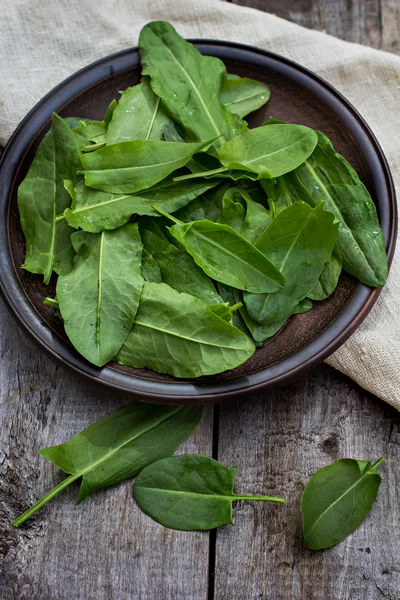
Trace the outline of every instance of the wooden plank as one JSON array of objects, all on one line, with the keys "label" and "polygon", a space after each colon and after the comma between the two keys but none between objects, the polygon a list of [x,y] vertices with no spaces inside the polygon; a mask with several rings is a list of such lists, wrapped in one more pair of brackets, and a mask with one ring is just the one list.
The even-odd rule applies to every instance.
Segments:
[{"label": "wooden plank", "polygon": [[[238,502],[234,508],[235,527],[225,526],[217,531],[216,556],[215,598],[219,600],[271,599],[276,600],[374,600],[384,597],[400,599],[400,530],[398,526],[400,515],[400,418],[397,412],[362,390],[349,380],[326,366],[321,366],[303,380],[276,391],[221,407],[219,446],[219,460],[227,466],[239,466],[235,489],[238,493],[282,495],[287,501],[286,506],[257,502]],[[333,548],[322,552],[312,552],[305,548],[302,538],[299,504],[304,485],[315,471],[341,457],[351,457],[374,460],[383,454],[388,458],[382,469],[383,481],[377,502],[367,520],[352,536]]]},{"label": "wooden plank", "polygon": [[381,49],[398,54],[400,53],[400,4],[399,0],[381,0],[381,11],[382,33]]},{"label": "wooden plank", "polygon": [[[381,3],[388,6],[385,10],[388,17],[396,7],[398,13],[399,7],[399,0],[284,0],[233,0],[234,3],[247,6],[272,13],[306,27],[325,31],[334,36],[350,41],[368,45],[377,48],[381,47],[382,40],[381,31],[381,20],[382,16]],[[398,17],[395,26],[392,21],[389,26],[392,30],[397,27],[396,44],[398,39],[399,23]]]},{"label": "wooden plank", "polygon": [[[38,448],[63,442],[99,418],[129,403],[126,397],[99,390],[84,383],[49,361],[20,331],[0,303],[0,599],[5,600],[129,600],[186,599],[205,600],[207,595],[209,533],[185,533],[166,530],[141,513],[132,498],[132,481],[101,492],[75,508],[78,486],[72,485],[17,531],[10,525],[10,521],[64,478],[57,468],[36,453]],[[207,411],[202,423],[192,438],[180,450],[208,454],[211,450],[212,428],[212,409]]]}]

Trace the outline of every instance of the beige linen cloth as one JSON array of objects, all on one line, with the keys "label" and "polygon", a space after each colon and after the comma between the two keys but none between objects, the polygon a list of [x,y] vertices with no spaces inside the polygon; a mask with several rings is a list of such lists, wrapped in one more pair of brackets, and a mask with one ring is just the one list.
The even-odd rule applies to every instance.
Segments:
[{"label": "beige linen cloth", "polygon": [[[296,61],[323,77],[345,95],[357,108],[371,127],[381,144],[391,167],[398,194],[400,189],[400,57],[336,39],[323,33],[308,30],[271,15],[220,0],[79,0],[0,0],[1,17],[0,34],[1,51],[0,68],[0,143],[4,144],[20,121],[42,96],[69,75],[98,58],[137,44],[140,28],[149,21],[161,19],[170,21],[182,36],[213,38],[236,41],[267,49]],[[326,361],[350,377],[364,387],[400,410],[400,246],[393,262],[388,282],[375,306],[363,324],[341,348]]]}]

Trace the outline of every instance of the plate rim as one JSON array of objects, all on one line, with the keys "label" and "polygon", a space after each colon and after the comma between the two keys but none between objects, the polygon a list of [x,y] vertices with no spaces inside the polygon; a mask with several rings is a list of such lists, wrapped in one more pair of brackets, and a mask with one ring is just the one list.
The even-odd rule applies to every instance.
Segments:
[{"label": "plate rim", "polygon": [[[361,324],[378,298],[382,288],[372,289],[360,283],[350,300],[332,323],[308,344],[283,360],[250,374],[219,381],[158,381],[137,377],[106,366],[98,368],[88,362],[72,347],[52,332],[35,311],[21,288],[14,270],[8,242],[8,201],[13,189],[13,183],[26,153],[36,137],[47,124],[53,110],[61,111],[73,98],[108,78],[137,66],[140,62],[138,47],[131,47],[97,60],[70,75],[46,94],[28,113],[20,123],[6,145],[0,159],[0,228],[0,294],[14,318],[47,355],[82,377],[104,387],[131,395],[146,401],[179,404],[191,403],[206,404],[253,394],[284,383],[306,372],[333,353]],[[328,104],[339,117],[345,115],[352,120],[352,132],[358,143],[358,136],[367,138],[368,155],[362,147],[362,153],[368,162],[380,167],[388,202],[388,214],[381,215],[381,225],[385,232],[389,268],[393,258],[397,235],[397,205],[394,185],[388,162],[378,141],[368,124],[355,108],[339,91],[315,73],[293,61],[270,51],[235,42],[206,39],[190,39],[202,53],[237,60],[254,64],[256,55],[260,62],[278,65],[280,74],[286,75]],[[63,90],[68,89],[68,99],[60,106]],[[21,142],[21,132],[31,139],[28,143]]]}]

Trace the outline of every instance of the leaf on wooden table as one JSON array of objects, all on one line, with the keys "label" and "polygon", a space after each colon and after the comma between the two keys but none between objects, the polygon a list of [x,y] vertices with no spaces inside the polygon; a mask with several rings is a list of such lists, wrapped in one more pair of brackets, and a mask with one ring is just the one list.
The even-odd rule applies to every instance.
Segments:
[{"label": "leaf on wooden table", "polygon": [[285,503],[282,498],[267,496],[250,496],[238,495],[233,492],[234,480],[237,471],[236,467],[228,468],[211,458],[199,455],[181,455],[155,462],[140,473],[135,482],[133,490],[135,498],[140,508],[154,520],[166,527],[179,530],[209,530],[225,524],[234,525],[232,518],[232,502],[239,500],[267,501]]},{"label": "leaf on wooden table", "polygon": [[13,522],[14,527],[18,527],[61,491],[77,479],[82,478],[78,499],[78,503],[82,502],[85,498],[101,489],[115,485],[137,474],[145,467],[153,462],[170,455],[191,435],[202,418],[203,407],[166,406],[137,402],[132,403],[118,411],[99,420],[63,444],[41,450],[38,452],[50,460],[62,470],[70,475],[48,494]]},{"label": "leaf on wooden table", "polygon": [[344,539],[354,531],[364,521],[371,509],[376,499],[381,482],[381,478],[376,469],[385,460],[382,456],[373,466],[370,462],[348,459],[341,459],[328,466],[321,469],[314,474],[305,487],[301,501],[301,510],[303,517],[303,529],[304,537],[308,547],[315,550],[331,547]]}]

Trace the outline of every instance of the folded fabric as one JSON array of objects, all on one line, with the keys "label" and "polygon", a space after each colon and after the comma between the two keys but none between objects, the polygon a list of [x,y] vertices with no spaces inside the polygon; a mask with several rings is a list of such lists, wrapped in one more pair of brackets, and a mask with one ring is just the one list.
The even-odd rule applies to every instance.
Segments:
[{"label": "folded fabric", "polygon": [[[305,29],[269,14],[217,0],[117,0],[111,3],[105,0],[65,0],[61,3],[50,0],[0,0],[2,19],[0,30],[2,57],[0,64],[0,143],[4,144],[20,121],[39,99],[66,77],[94,60],[136,44],[141,27],[148,21],[160,19],[169,20],[183,36],[223,39],[245,43],[267,49],[296,61],[322,76],[340,91],[355,105],[376,135],[388,159],[396,187],[400,184],[400,154],[399,150],[400,128],[400,58],[391,54],[342,41],[322,33]],[[400,264],[398,252],[394,258],[388,281],[371,313],[362,325],[343,346],[326,361],[350,377],[367,389],[400,410]]]}]

